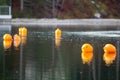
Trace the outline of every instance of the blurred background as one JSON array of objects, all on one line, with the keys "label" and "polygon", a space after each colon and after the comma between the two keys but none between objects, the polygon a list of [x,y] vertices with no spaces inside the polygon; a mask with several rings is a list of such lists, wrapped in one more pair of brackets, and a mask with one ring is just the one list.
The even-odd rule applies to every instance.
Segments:
[{"label": "blurred background", "polygon": [[120,18],[120,0],[0,0],[0,6],[11,6],[12,10],[12,17],[15,18],[52,18],[67,19],[71,19],[78,18],[76,19],[87,18]]}]

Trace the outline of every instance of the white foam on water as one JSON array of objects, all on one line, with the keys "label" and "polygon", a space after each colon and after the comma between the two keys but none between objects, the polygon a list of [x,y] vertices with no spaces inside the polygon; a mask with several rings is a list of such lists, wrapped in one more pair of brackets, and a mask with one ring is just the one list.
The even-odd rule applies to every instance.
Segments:
[{"label": "white foam on water", "polygon": [[86,32],[80,31],[82,32],[69,32],[66,34],[72,35],[70,34],[82,36],[97,37],[120,37],[120,31],[84,31]]}]

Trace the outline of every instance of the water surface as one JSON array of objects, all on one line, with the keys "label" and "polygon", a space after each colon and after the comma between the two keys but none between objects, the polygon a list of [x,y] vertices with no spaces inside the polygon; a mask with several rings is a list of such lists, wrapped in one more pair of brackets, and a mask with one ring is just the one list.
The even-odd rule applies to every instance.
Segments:
[{"label": "water surface", "polygon": [[[59,47],[55,44],[54,32],[56,28],[48,27],[46,27],[26,26],[28,30],[28,34],[26,42],[26,44],[22,44],[17,48],[16,48],[12,45],[9,49],[5,50],[3,47],[3,42],[2,38],[5,33],[9,33],[13,35],[18,32],[18,27],[21,27],[19,26],[12,26],[10,31],[6,31],[4,30],[0,31],[0,79],[3,80],[119,80],[119,71],[120,73],[119,66],[120,68],[119,59],[119,53],[120,37],[120,33],[119,29],[115,28],[106,29],[108,28],[100,29],[92,29],[82,28],[78,29],[72,28],[72,29],[61,27],[60,28],[62,31],[61,43]],[[115,61],[110,66],[106,66],[104,61],[103,60],[103,52],[104,54],[103,48],[106,43],[110,43],[116,46],[117,50],[117,56]],[[94,56],[92,62],[88,65],[89,64],[84,64],[82,63],[81,54],[81,46],[85,43],[89,43],[93,46],[94,50]]]}]

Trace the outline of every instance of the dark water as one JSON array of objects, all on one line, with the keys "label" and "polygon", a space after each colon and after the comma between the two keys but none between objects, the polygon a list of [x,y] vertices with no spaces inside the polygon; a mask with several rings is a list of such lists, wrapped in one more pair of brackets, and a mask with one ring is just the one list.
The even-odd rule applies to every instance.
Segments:
[{"label": "dark water", "polygon": [[[18,33],[18,27],[13,25],[11,31],[3,31],[5,30],[0,31],[0,80],[119,80],[120,68],[119,70],[120,65],[119,62],[120,62],[119,58],[120,40],[120,33],[119,29],[115,28],[110,29],[104,28],[105,29],[99,31],[99,29],[85,29],[83,28],[79,29],[71,28],[73,29],[65,28],[61,27],[62,32],[61,43],[61,44],[58,48],[55,44],[54,34],[55,28],[45,27],[40,27],[26,26],[28,30],[28,34],[26,42],[26,44],[21,44],[17,49],[12,45],[8,50],[4,50],[3,46],[3,42],[2,38],[3,34],[8,33],[12,34]],[[110,43],[116,46],[117,50],[117,56],[115,61],[110,66],[106,66],[104,61],[103,60],[103,52],[104,54],[103,48],[106,43]],[[81,46],[85,43],[90,43],[94,48],[94,56],[91,63],[88,65],[89,64],[84,64],[82,63],[81,54]]]}]

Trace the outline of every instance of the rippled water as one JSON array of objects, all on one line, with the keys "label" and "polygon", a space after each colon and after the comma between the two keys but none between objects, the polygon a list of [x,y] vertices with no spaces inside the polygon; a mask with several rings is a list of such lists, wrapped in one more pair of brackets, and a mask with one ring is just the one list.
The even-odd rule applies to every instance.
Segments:
[{"label": "rippled water", "polygon": [[[67,29],[62,27],[61,29],[62,31],[61,44],[58,48],[55,44],[54,34],[55,28],[44,28],[32,26],[33,27],[26,26],[28,30],[28,34],[26,42],[26,44],[22,44],[17,48],[16,48],[12,45],[8,50],[4,50],[3,46],[2,39],[3,34],[7,33],[11,33],[12,35],[16,33],[18,33],[18,27],[14,26],[11,27],[11,31],[3,31],[5,30],[0,31],[0,80],[119,80],[120,66],[119,62],[120,62],[119,58],[120,32],[119,30],[111,30],[107,31],[107,29],[101,30],[102,31],[96,30],[84,30],[84,28],[79,30],[75,30]],[[103,60],[103,48],[106,43],[110,43],[116,46],[117,50],[117,56],[115,61],[110,66],[106,66],[104,61]],[[81,46],[85,43],[89,43],[93,46],[94,50],[94,56],[92,62],[88,65],[89,64],[84,64],[82,63],[81,54]]]}]

